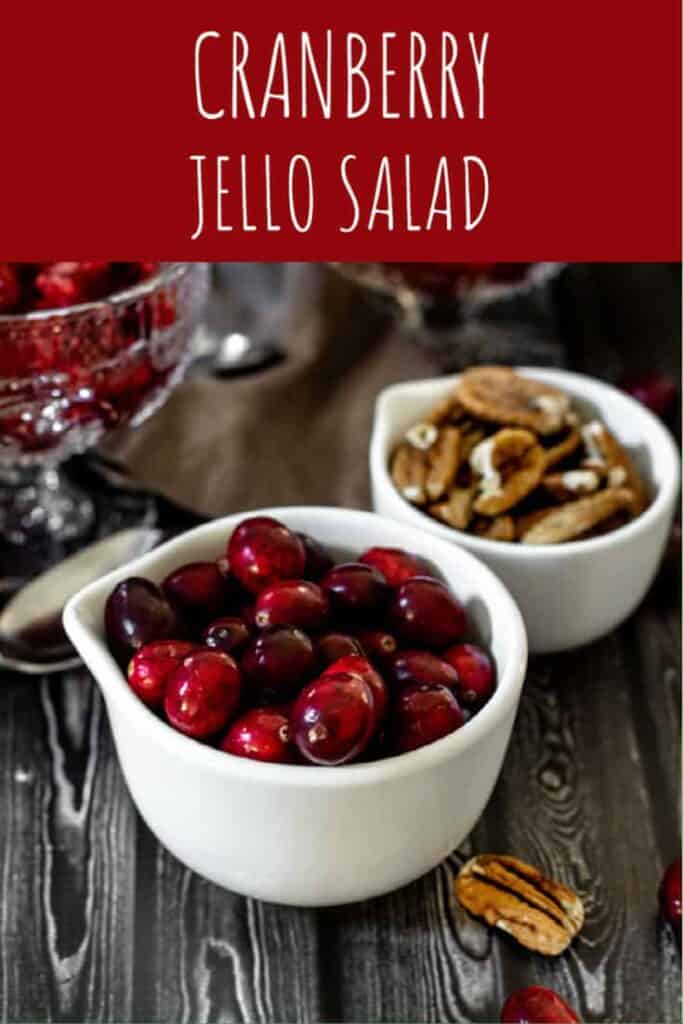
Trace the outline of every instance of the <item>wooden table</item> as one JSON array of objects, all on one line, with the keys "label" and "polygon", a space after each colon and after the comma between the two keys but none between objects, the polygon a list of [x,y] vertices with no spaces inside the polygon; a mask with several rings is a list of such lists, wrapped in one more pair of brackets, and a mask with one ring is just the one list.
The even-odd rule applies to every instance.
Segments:
[{"label": "wooden table", "polygon": [[[431,874],[393,895],[358,905],[313,912],[263,904],[222,891],[188,871],[160,846],[136,814],[121,776],[101,700],[85,670],[37,682],[5,676],[0,693],[0,1015],[3,1020],[174,1021],[495,1021],[506,993],[529,982],[550,985],[576,1007],[584,1021],[676,1021],[680,1019],[680,954],[670,931],[656,920],[656,891],[662,872],[679,848],[680,654],[680,584],[676,573],[664,572],[638,612],[617,632],[579,652],[532,659],[516,727],[499,783],[483,818],[465,844]],[[426,356],[395,337],[357,294],[340,298],[328,280],[321,293],[312,286],[292,323],[291,338],[308,337],[281,368],[231,383],[192,379],[148,425],[115,448],[148,485],[160,486],[177,499],[179,483],[158,470],[159,444],[186,446],[176,465],[206,475],[217,461],[202,463],[205,446],[187,442],[197,424],[210,431],[196,399],[223,392],[223,475],[206,487],[196,484],[196,505],[208,513],[273,503],[326,501],[363,507],[369,501],[364,453],[374,394],[382,384],[428,372]],[[559,325],[565,361],[613,377],[626,365],[654,365],[678,372],[677,274],[669,268],[576,268],[558,289]],[[532,956],[463,914],[450,898],[453,876],[465,856],[490,850],[517,854],[577,889],[586,901],[587,924],[568,954],[554,961]],[[287,467],[275,465],[279,444],[290,452]]]}]

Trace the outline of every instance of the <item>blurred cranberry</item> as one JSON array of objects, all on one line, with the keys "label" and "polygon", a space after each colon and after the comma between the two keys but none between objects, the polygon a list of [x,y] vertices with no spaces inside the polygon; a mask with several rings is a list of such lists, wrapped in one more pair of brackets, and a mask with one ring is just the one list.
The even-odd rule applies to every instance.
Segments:
[{"label": "blurred cranberry", "polygon": [[450,689],[444,686],[409,685],[398,691],[392,711],[390,726],[394,750],[398,753],[411,751],[431,743],[453,732],[463,725],[464,719],[456,698]]},{"label": "blurred cranberry", "polygon": [[360,643],[356,638],[344,633],[334,632],[328,632],[317,638],[316,649],[319,660],[324,665],[328,665],[347,655],[357,655],[364,656],[365,652]]},{"label": "blurred cranberry", "polygon": [[391,660],[390,667],[391,676],[398,685],[441,685],[447,687],[455,692],[458,684],[458,675],[455,669],[443,659],[429,652],[421,650],[407,650],[397,652]]},{"label": "blurred cranberry", "polygon": [[114,655],[120,662],[127,663],[138,648],[155,640],[174,639],[184,636],[184,631],[173,608],[157,586],[149,580],[138,577],[132,577],[120,582],[109,595],[105,608],[105,628],[108,644]]},{"label": "blurred cranberry", "polygon": [[309,637],[300,630],[289,626],[276,626],[262,631],[250,641],[242,658],[241,667],[249,682],[259,695],[277,702],[288,699],[311,678],[315,670],[315,657],[313,645]]},{"label": "blurred cranberry", "polygon": [[113,289],[110,274],[111,264],[103,261],[63,261],[45,265],[35,280],[35,287],[44,302],[44,308],[61,308],[102,298]]},{"label": "blurred cranberry", "polygon": [[14,268],[10,263],[4,262],[0,262],[0,315],[11,313],[19,303],[21,292],[19,278]]},{"label": "blurred cranberry", "polygon": [[207,647],[237,656],[242,652],[249,640],[250,635],[249,630],[243,620],[238,617],[226,616],[213,620],[202,634],[202,641]]},{"label": "blurred cranberry", "polygon": [[278,521],[268,517],[261,516],[244,519],[233,533],[228,544],[227,555],[231,571],[250,592],[256,594],[269,585],[282,579],[297,579],[302,577],[305,561],[305,548],[299,537]]},{"label": "blurred cranberry", "polygon": [[173,727],[187,735],[196,738],[207,738],[225,727],[239,702],[241,681],[239,669],[231,656],[222,652],[207,650],[201,650],[187,656],[167,680],[164,708],[168,720]]},{"label": "blurred cranberry", "polygon": [[305,759],[319,765],[333,766],[351,761],[365,750],[372,736],[376,720],[372,689],[359,676],[346,673],[334,675],[327,675],[307,685],[299,695],[292,710],[291,719],[294,738],[299,750]]},{"label": "blurred cranberry", "polygon": [[332,609],[343,618],[371,620],[382,612],[386,604],[389,590],[383,575],[372,566],[361,563],[344,563],[334,567],[323,577],[322,586],[329,597]]},{"label": "blurred cranberry", "polygon": [[187,619],[204,624],[219,614],[225,608],[225,580],[216,562],[210,561],[203,562],[197,561],[180,566],[167,575],[161,585],[163,592],[168,599]]},{"label": "blurred cranberry", "polygon": [[420,559],[401,549],[393,548],[373,547],[360,556],[359,562],[373,566],[381,572],[390,587],[397,588],[405,581],[415,576],[425,575],[426,566]]},{"label": "blurred cranberry", "polygon": [[326,668],[322,674],[321,678],[341,673],[355,675],[364,680],[371,689],[374,697],[375,715],[376,724],[380,722],[386,711],[388,700],[388,692],[384,680],[365,657],[353,654],[342,657]]},{"label": "blurred cranberry", "polygon": [[329,602],[327,596],[317,584],[308,580],[283,580],[273,584],[261,591],[256,600],[254,618],[256,625],[260,628],[277,625],[290,625],[306,630],[316,630],[322,627],[329,613]]},{"label": "blurred cranberry", "polygon": [[392,634],[381,629],[363,629],[356,632],[356,637],[368,658],[382,668],[388,665],[397,649],[397,641]]},{"label": "blurred cranberry", "polygon": [[306,533],[297,532],[297,535],[303,543],[305,551],[305,565],[303,573],[303,578],[317,582],[334,566],[334,560],[326,548],[319,542]]},{"label": "blurred cranberry", "polygon": [[465,631],[467,623],[464,608],[442,583],[429,577],[418,577],[406,581],[396,592],[391,608],[391,617],[394,628],[403,642],[414,646],[432,648],[437,650],[445,648],[460,638]]},{"label": "blurred cranberry", "polygon": [[145,704],[158,710],[163,704],[167,680],[183,659],[196,648],[190,642],[172,641],[158,641],[147,644],[140,648],[129,663],[127,674],[129,685]]},{"label": "blurred cranberry", "polygon": [[682,881],[681,877],[682,867],[680,856],[667,867],[659,887],[659,902],[662,915],[680,937],[681,933],[682,903]]},{"label": "blurred cranberry", "polygon": [[495,672],[492,659],[483,649],[473,644],[467,643],[453,646],[443,653],[443,659],[455,669],[458,679],[455,690],[461,704],[469,708],[480,707],[490,698],[495,688]]},{"label": "blurred cranberry", "polygon": [[671,410],[675,402],[678,392],[677,382],[672,377],[656,373],[646,373],[641,376],[624,378],[621,383],[621,389],[639,401],[657,415],[664,418]]},{"label": "blurred cranberry", "polygon": [[290,725],[287,716],[278,708],[263,707],[249,710],[239,717],[230,727],[220,745],[223,751],[238,756],[273,763],[291,763],[295,758],[295,748],[292,742]]},{"label": "blurred cranberry", "polygon": [[505,1024],[580,1024],[578,1016],[558,994],[552,990],[541,986],[529,986],[513,993],[507,998],[501,1012],[501,1021]]}]

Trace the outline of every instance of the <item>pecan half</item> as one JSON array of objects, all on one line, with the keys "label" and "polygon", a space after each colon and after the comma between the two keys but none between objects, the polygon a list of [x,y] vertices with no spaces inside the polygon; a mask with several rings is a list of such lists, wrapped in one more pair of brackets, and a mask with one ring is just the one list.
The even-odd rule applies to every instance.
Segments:
[{"label": "pecan half", "polygon": [[486,854],[473,858],[464,865],[455,880],[455,894],[460,904],[471,913],[510,935],[526,948],[545,955],[556,956],[562,953],[580,930],[584,921],[584,910],[580,898],[569,888],[546,877],[537,869],[516,858],[504,855]]},{"label": "pecan half", "polygon": [[563,542],[578,538],[585,534],[603,521],[620,512],[633,513],[633,492],[625,488],[608,488],[592,495],[568,502],[558,507],[530,527],[521,537],[521,542],[525,544],[550,544]]},{"label": "pecan half", "polygon": [[451,490],[447,500],[430,506],[429,511],[432,515],[448,525],[460,530],[466,530],[472,518],[473,512],[472,506],[476,495],[476,489],[472,487],[456,487]]},{"label": "pecan half", "polygon": [[591,462],[604,464],[608,487],[616,488],[625,487],[633,492],[633,515],[639,515],[648,504],[647,490],[629,454],[602,422],[592,421],[584,425],[581,432],[588,458]]},{"label": "pecan half", "polygon": [[468,370],[462,374],[458,387],[457,394],[461,403],[469,413],[484,421],[530,429],[542,435],[552,434],[561,430],[570,407],[570,397],[559,389],[552,386],[520,375],[511,369],[497,366],[480,366]]},{"label": "pecan half", "polygon": [[392,459],[391,472],[392,479],[400,494],[408,501],[414,504],[424,504],[426,500],[426,493],[425,486],[427,470],[427,464],[426,457],[424,452],[408,443],[402,443],[397,448]]},{"label": "pecan half", "polygon": [[454,481],[460,463],[461,433],[457,426],[444,426],[440,428],[438,437],[428,452],[428,469],[425,484],[428,500],[435,501],[442,497]]},{"label": "pecan half", "polygon": [[544,450],[536,441],[535,435],[529,431],[517,428],[503,428],[491,437],[481,442],[470,454],[470,465],[479,476],[479,494],[473,507],[478,515],[497,516],[508,511],[535,489],[545,472],[546,458]]}]

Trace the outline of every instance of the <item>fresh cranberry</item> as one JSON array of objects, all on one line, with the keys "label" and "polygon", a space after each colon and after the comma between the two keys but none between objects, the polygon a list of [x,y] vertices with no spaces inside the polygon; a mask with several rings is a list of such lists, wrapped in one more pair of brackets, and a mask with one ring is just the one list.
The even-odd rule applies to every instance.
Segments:
[{"label": "fresh cranberry", "polygon": [[373,566],[381,572],[390,587],[396,588],[412,577],[425,575],[425,564],[420,560],[402,549],[394,548],[372,547],[360,556],[359,561],[365,564]]},{"label": "fresh cranberry", "polygon": [[329,596],[332,610],[344,618],[368,620],[381,613],[386,604],[389,591],[383,575],[374,567],[360,563],[345,563],[332,568],[324,577],[321,585]]},{"label": "fresh cranberry", "polygon": [[381,629],[363,629],[357,631],[356,636],[363,650],[371,662],[376,663],[380,668],[388,665],[397,649],[397,641],[392,634]]},{"label": "fresh cranberry", "polygon": [[297,532],[297,535],[303,543],[305,551],[305,564],[303,575],[305,579],[319,582],[323,577],[334,565],[334,560],[326,548],[319,542],[306,533]]},{"label": "fresh cranberry", "polygon": [[19,278],[13,266],[6,262],[0,262],[0,315],[11,313],[19,303],[21,292]]},{"label": "fresh cranberry", "polygon": [[513,993],[506,999],[501,1012],[501,1021],[505,1024],[580,1024],[578,1016],[558,994],[552,990],[541,986],[529,986]]},{"label": "fresh cranberry", "polygon": [[202,633],[203,643],[209,648],[219,650],[236,656],[240,654],[248,642],[250,635],[249,630],[243,620],[239,617],[228,616],[215,619]]},{"label": "fresh cranberry", "polygon": [[655,373],[647,373],[639,377],[630,377],[623,380],[621,386],[623,390],[648,408],[657,415],[664,417],[672,409],[679,391],[676,382],[672,377]]},{"label": "fresh cranberry", "polygon": [[127,663],[138,648],[155,640],[173,639],[184,635],[184,631],[173,608],[157,586],[149,580],[138,577],[132,577],[119,583],[109,595],[105,608],[105,628],[108,645],[119,662]]},{"label": "fresh cranberry", "polygon": [[306,630],[316,630],[323,626],[329,612],[329,602],[325,593],[316,583],[306,580],[284,580],[273,584],[261,591],[256,600],[254,619],[259,629],[276,625],[290,625]]},{"label": "fresh cranberry", "polygon": [[437,650],[445,648],[459,639],[465,631],[467,622],[464,608],[442,583],[429,577],[418,577],[406,581],[396,592],[391,609],[391,617],[394,628],[403,642],[414,646],[432,648]]},{"label": "fresh cranberry", "polygon": [[277,701],[288,699],[300,687],[310,679],[315,669],[315,655],[313,645],[308,636],[298,629],[288,626],[276,626],[262,631],[250,641],[242,658],[241,666],[248,680],[261,696]]},{"label": "fresh cranberry", "polygon": [[246,518],[234,531],[228,544],[227,555],[231,571],[250,592],[256,594],[271,584],[283,579],[297,579],[302,577],[305,561],[305,548],[299,537],[278,521],[267,516]]},{"label": "fresh cranberry", "polygon": [[110,274],[111,264],[103,261],[63,261],[45,265],[35,280],[35,287],[43,300],[46,308],[59,308],[90,301],[103,297],[113,289]]},{"label": "fresh cranberry", "polygon": [[225,727],[239,702],[241,683],[240,673],[233,657],[220,651],[201,650],[187,656],[170,676],[167,682],[164,704],[165,713],[171,725],[188,736],[199,738],[209,737]]},{"label": "fresh cranberry", "polygon": [[391,660],[391,675],[395,682],[401,686],[410,685],[439,685],[447,687],[457,693],[458,675],[454,668],[443,659],[427,651],[419,650],[406,650],[397,652]]},{"label": "fresh cranberry", "polygon": [[680,937],[681,931],[682,905],[682,897],[681,893],[682,885],[681,873],[682,867],[680,856],[667,867],[659,887],[659,900],[662,916],[672,926]]},{"label": "fresh cranberry", "polygon": [[479,708],[490,698],[495,688],[495,673],[493,661],[486,651],[473,644],[466,643],[453,646],[445,651],[441,657],[456,671],[458,680],[455,686],[455,691],[461,704],[469,708]]},{"label": "fresh cranberry", "polygon": [[334,662],[323,671],[321,678],[339,674],[347,674],[356,675],[363,679],[373,692],[376,723],[380,722],[386,711],[388,700],[388,692],[384,680],[365,657],[351,654],[343,657]]},{"label": "fresh cranberry", "polygon": [[217,616],[225,608],[226,596],[225,580],[216,562],[208,561],[204,562],[198,561],[180,566],[169,574],[162,583],[162,590],[170,602],[189,621],[204,623]]},{"label": "fresh cranberry", "polygon": [[439,685],[408,685],[399,691],[394,704],[391,721],[391,730],[394,749],[399,753],[411,751],[431,743],[457,730],[464,722],[463,715],[456,698],[449,688]]},{"label": "fresh cranberry", "polygon": [[364,650],[360,642],[355,638],[347,634],[336,632],[328,632],[319,637],[316,643],[317,656],[323,665],[329,665],[341,658],[350,655],[359,655],[364,656]]},{"label": "fresh cranberry", "polygon": [[294,739],[299,750],[305,759],[319,765],[333,766],[348,762],[362,753],[370,741],[376,721],[372,689],[357,675],[340,673],[322,677],[304,688],[295,702],[291,717]]},{"label": "fresh cranberry", "polygon": [[129,663],[127,674],[129,685],[145,704],[157,710],[162,707],[168,678],[179,665],[181,661],[196,648],[190,642],[172,641],[158,641],[147,644],[140,648]]},{"label": "fresh cranberry", "polygon": [[220,745],[223,751],[238,756],[273,763],[289,763],[294,760],[295,750],[291,737],[291,731],[288,717],[278,708],[253,708],[246,712],[231,725]]}]

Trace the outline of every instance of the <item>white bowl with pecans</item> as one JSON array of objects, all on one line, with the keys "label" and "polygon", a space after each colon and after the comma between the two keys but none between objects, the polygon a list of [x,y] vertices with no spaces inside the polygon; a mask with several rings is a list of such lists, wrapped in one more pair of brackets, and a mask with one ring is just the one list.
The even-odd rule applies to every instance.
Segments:
[{"label": "white bowl with pecans", "polygon": [[370,471],[375,511],[463,546],[484,561],[508,586],[522,611],[532,653],[565,651],[596,640],[622,623],[641,601],[655,576],[668,536],[678,497],[680,455],[668,430],[644,406],[610,385],[593,378],[561,370],[542,368],[507,369],[477,367],[461,375],[403,383],[386,388],[378,397],[370,449]]}]

